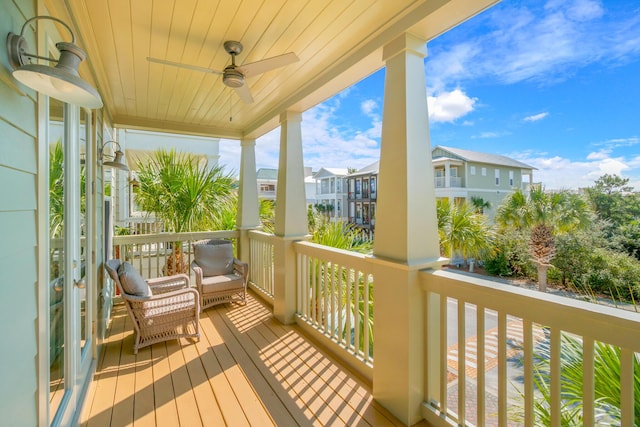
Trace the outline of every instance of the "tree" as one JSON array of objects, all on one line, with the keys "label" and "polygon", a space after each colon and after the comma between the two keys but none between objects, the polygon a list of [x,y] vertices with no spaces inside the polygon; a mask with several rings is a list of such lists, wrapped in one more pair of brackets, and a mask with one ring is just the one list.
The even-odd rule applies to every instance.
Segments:
[{"label": "tree", "polygon": [[602,223],[602,228],[612,248],[618,250],[623,250],[640,260],[640,244],[638,243],[640,235],[640,194],[634,191],[633,187],[628,185],[629,179],[624,179],[618,176],[606,174],[595,181],[594,187],[587,188],[586,193],[598,217]]},{"label": "tree", "polygon": [[490,209],[491,207],[491,202],[487,201],[480,197],[472,196],[471,199],[471,205],[473,206],[475,213],[484,214],[485,209]]},{"label": "tree", "polygon": [[592,224],[592,212],[585,199],[578,195],[564,190],[556,192],[546,192],[540,185],[532,188],[527,196],[519,189],[507,196],[497,210],[496,222],[503,227],[512,227],[529,233],[529,249],[530,255],[538,270],[538,278],[539,290],[546,291],[547,281],[546,277],[548,268],[555,255],[555,235],[578,229],[583,229]]},{"label": "tree", "polygon": [[483,256],[490,251],[494,237],[494,233],[491,227],[487,223],[485,216],[474,212],[469,205],[465,203],[459,204],[451,204],[448,199],[438,199],[436,206],[438,225],[438,230],[440,241],[441,254],[450,258],[457,253],[465,258],[478,258]]},{"label": "tree", "polygon": [[[139,185],[134,196],[136,202],[141,209],[163,221],[166,231],[174,233],[215,229],[216,224],[223,224],[228,217],[225,213],[233,202],[232,194],[233,180],[230,174],[225,173],[222,167],[209,168],[199,164],[196,158],[187,153],[179,153],[173,150],[157,150],[146,160],[137,162]],[[188,273],[188,265],[183,253],[181,241],[173,242],[172,251],[163,269],[163,274]]]}]

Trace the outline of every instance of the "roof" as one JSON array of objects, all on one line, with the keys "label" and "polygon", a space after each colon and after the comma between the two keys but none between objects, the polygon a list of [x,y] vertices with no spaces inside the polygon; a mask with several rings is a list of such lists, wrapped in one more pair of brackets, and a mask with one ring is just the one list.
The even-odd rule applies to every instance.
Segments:
[{"label": "roof", "polygon": [[278,176],[278,171],[277,169],[265,168],[261,168],[257,170],[256,177],[258,179],[273,180],[277,180]]},{"label": "roof", "polygon": [[377,174],[379,171],[379,161],[377,161],[365,167],[364,167],[353,173],[348,176],[356,176],[372,174]]},{"label": "roof", "polygon": [[480,152],[448,147],[438,145],[432,150],[440,149],[450,153],[456,158],[469,162],[485,163],[488,164],[513,167],[525,169],[529,169],[536,170],[534,167],[506,156]]},{"label": "roof", "polygon": [[321,168],[314,174],[314,179],[318,179],[326,177],[330,177],[334,176],[343,177],[348,175],[348,169],[346,168],[323,168],[325,167]]}]

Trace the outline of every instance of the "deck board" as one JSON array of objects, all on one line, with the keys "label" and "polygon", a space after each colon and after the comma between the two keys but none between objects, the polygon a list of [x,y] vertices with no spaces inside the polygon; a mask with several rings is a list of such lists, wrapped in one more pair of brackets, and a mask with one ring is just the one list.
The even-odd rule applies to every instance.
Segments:
[{"label": "deck board", "polygon": [[269,306],[250,293],[246,305],[225,304],[208,309],[200,317],[201,337],[199,342],[188,339],[174,340],[144,348],[134,355],[132,351],[133,333],[131,323],[122,303],[116,304],[102,355],[81,415],[81,425],[86,426],[292,426],[392,426],[401,424],[372,399],[370,386],[307,338],[297,327],[284,325],[275,320]]}]

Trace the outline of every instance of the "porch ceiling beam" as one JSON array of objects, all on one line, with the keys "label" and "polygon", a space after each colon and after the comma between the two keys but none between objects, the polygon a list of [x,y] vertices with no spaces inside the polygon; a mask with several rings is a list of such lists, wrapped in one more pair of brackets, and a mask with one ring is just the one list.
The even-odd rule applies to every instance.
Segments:
[{"label": "porch ceiling beam", "polygon": [[113,116],[113,123],[114,127],[141,130],[167,132],[181,134],[198,136],[215,137],[239,140],[243,138],[243,134],[241,130],[231,128],[193,124],[181,122],[177,122],[157,120],[124,116]]}]

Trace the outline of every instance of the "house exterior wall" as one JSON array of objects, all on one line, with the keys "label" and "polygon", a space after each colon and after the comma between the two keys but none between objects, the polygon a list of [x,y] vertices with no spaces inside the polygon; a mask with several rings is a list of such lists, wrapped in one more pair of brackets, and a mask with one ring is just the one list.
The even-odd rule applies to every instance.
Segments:
[{"label": "house exterior wall", "polygon": [[[38,222],[37,201],[38,173],[37,108],[35,92],[20,85],[11,76],[7,55],[4,50],[0,58],[0,199],[0,234],[3,243],[0,247],[0,311],[3,315],[0,324],[0,333],[3,337],[0,394],[0,410],[3,425],[37,425],[38,317],[38,291],[37,226]],[[0,9],[0,32],[5,37],[10,32],[19,32],[25,16],[35,16],[35,2],[31,1],[2,2]],[[30,46],[36,46],[35,33],[25,30],[25,36]]]}]

